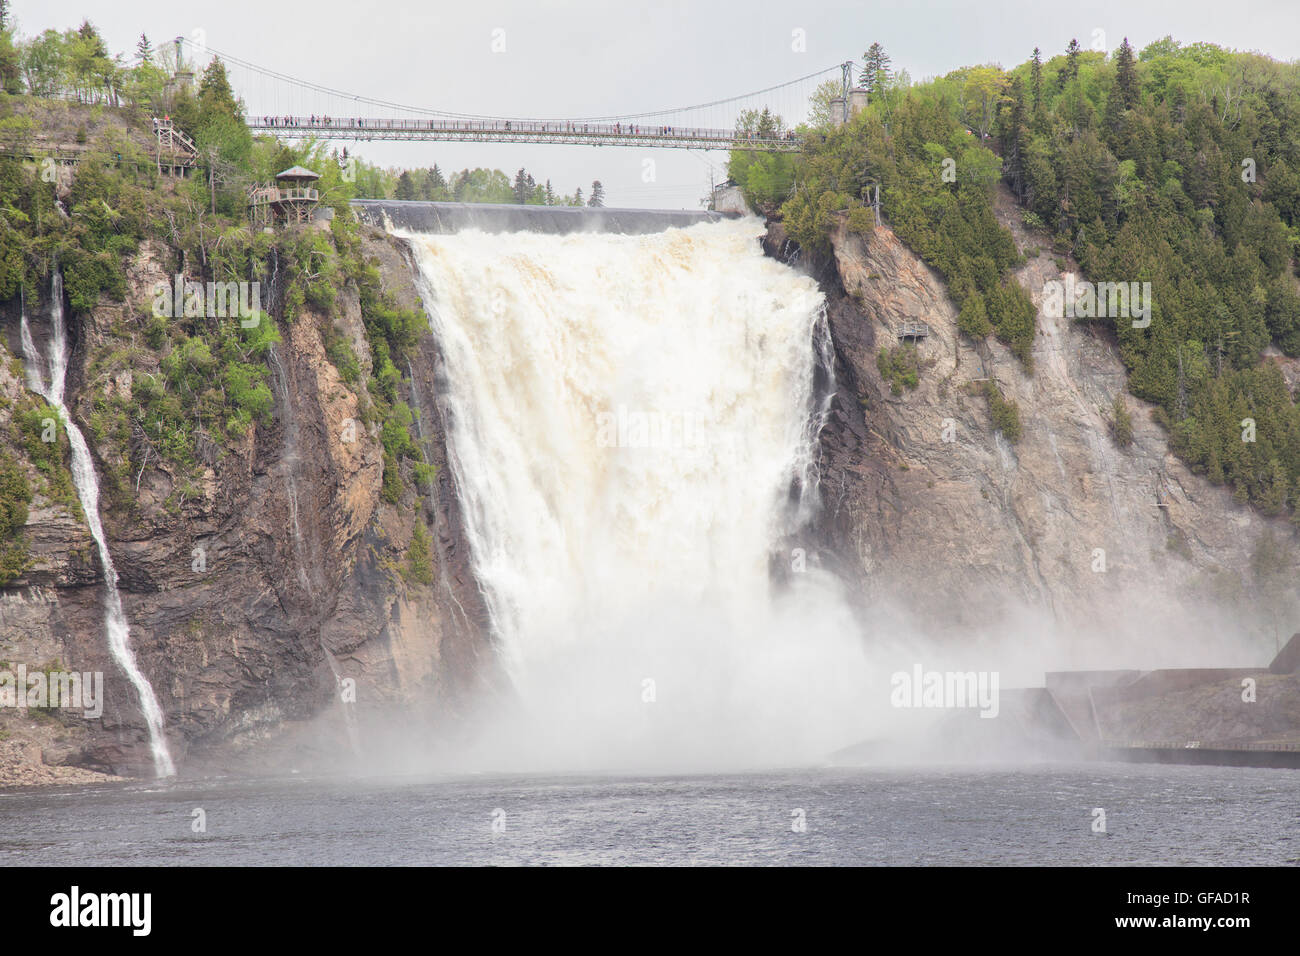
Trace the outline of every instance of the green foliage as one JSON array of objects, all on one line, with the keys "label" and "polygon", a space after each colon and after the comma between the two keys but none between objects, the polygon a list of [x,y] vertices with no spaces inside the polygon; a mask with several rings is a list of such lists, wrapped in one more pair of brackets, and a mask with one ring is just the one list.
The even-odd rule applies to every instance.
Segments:
[{"label": "green foliage", "polygon": [[[993,183],[998,174],[1021,203],[1024,224],[1048,231],[1060,270],[1070,255],[1092,282],[1151,282],[1151,325],[1135,329],[1127,317],[1111,319],[1128,374],[1127,391],[1156,405],[1174,451],[1195,469],[1270,514],[1293,507],[1300,482],[1300,411],[1273,363],[1261,364],[1261,351],[1271,343],[1287,355],[1300,356],[1300,290],[1295,267],[1300,237],[1300,66],[1202,43],[1184,45],[1167,37],[1136,53],[1126,41],[1109,57],[1075,43],[1046,61],[1040,53],[1010,71],[976,65],[914,87],[894,83],[861,114],[836,130],[821,121],[792,165],[795,185],[779,211],[789,236],[811,251],[824,253],[845,209],[854,217],[868,186],[880,182],[885,213],[894,232],[942,275],[959,310],[960,331],[976,340],[994,332],[1027,366],[1032,359],[1036,313],[1030,297],[1011,274],[1021,261],[1009,232],[999,226],[993,210]],[[989,403],[1008,438],[1020,430],[1014,407],[997,393]],[[1116,441],[1124,444],[1126,407],[1112,409]],[[828,87],[813,106],[826,114]],[[1247,419],[1255,423],[1255,441],[1245,440]],[[755,165],[754,158],[732,158],[740,169]]]},{"label": "green foliage", "polygon": [[796,159],[789,153],[771,153],[748,150],[739,150],[731,153],[728,165],[728,176],[741,188],[746,200],[752,208],[762,210],[775,209],[789,196],[795,180],[796,170]]},{"label": "green foliage", "polygon": [[407,552],[407,562],[403,575],[407,582],[428,585],[433,583],[434,576],[430,536],[417,513],[412,539]]},{"label": "green foliage", "polygon": [[523,168],[517,170],[513,183],[503,171],[480,168],[453,173],[449,181],[438,165],[424,169],[386,170],[350,156],[354,198],[391,199],[414,201],[493,203],[510,203],[534,205],[575,206],[586,205],[581,189],[570,195],[556,193],[549,180],[542,184]]},{"label": "green foliage", "polygon": [[[864,200],[879,182],[883,207],[893,231],[943,276],[964,319],[963,331],[977,339],[995,332],[1027,366],[1031,363],[1036,311],[1029,295],[1009,274],[1021,260],[1010,232],[999,225],[993,211],[994,188],[1002,161],[962,125],[974,107],[987,108],[1002,81],[1000,71],[983,68],[926,85],[892,90],[846,124],[821,136],[810,136],[805,152],[795,160],[792,175],[799,184],[779,209],[788,234],[802,246],[821,253],[828,251],[828,237],[847,209],[849,230],[858,232],[874,220]],[[739,168],[757,163],[735,152],[731,162]],[[967,307],[969,297],[980,297]]]},{"label": "green foliage", "polygon": [[[1111,59],[1085,52],[1054,60],[1059,82],[1046,85],[1039,109],[1005,107],[998,118],[1007,179],[1034,219],[1056,234],[1059,249],[1069,249],[1092,282],[1149,282],[1153,298],[1150,326],[1135,329],[1127,317],[1101,319],[1113,323],[1133,394],[1154,403],[1170,431],[1171,448],[1201,474],[1232,486],[1238,498],[1274,515],[1287,507],[1300,480],[1300,412],[1272,363],[1261,366],[1261,351],[1271,342],[1288,355],[1300,355],[1300,305],[1294,263],[1300,237],[1300,124],[1300,66],[1200,43],[1185,46],[1167,36],[1134,55],[1126,41]],[[1257,423],[1255,441],[1243,440],[1247,418]],[[1012,74],[1030,78],[1033,63],[1016,68]],[[1125,428],[1113,424],[1121,446]],[[1018,150],[1012,157],[1004,147],[1014,142]]]},{"label": "green foliage", "polygon": [[41,400],[15,413],[12,423],[15,442],[24,451],[26,459],[36,468],[40,481],[35,490],[50,500],[62,504],[72,513],[80,514],[74,486],[66,463],[70,450],[63,426],[56,409]]},{"label": "green foliage", "polygon": [[983,296],[978,292],[973,290],[965,299],[961,307],[958,319],[958,325],[959,331],[976,341],[982,341],[993,331],[993,327],[988,318]]},{"label": "green foliage", "polygon": [[449,186],[452,200],[459,202],[510,203],[514,201],[514,193],[510,179],[502,171],[481,168],[463,170],[452,176]]},{"label": "green foliage", "polygon": [[417,461],[414,465],[414,476],[416,484],[427,489],[433,486],[436,481],[438,470],[437,466]]},{"label": "green foliage", "polygon": [[1123,448],[1127,447],[1133,443],[1133,425],[1130,411],[1122,393],[1117,393],[1113,400],[1112,405],[1110,425],[1113,437],[1118,445]]},{"label": "green foliage", "polygon": [[415,457],[417,450],[410,434],[410,428],[414,420],[411,410],[405,402],[396,402],[381,426],[381,441],[386,454],[397,460],[409,457]]},{"label": "green foliage", "polygon": [[892,395],[900,396],[905,388],[910,390],[918,388],[920,362],[917,348],[911,344],[903,344],[888,350],[881,348],[877,358],[877,366],[883,379],[890,384]]},{"label": "green foliage", "polygon": [[990,380],[983,383],[983,391],[989,403],[993,425],[1011,444],[1018,442],[1022,434],[1022,427],[1018,406],[1014,401],[1005,398],[996,384]]},{"label": "green foliage", "polygon": [[354,385],[359,382],[361,374],[361,366],[347,338],[330,329],[333,334],[328,337],[326,344],[326,350],[328,358],[338,371],[342,380],[347,384]]},{"label": "green foliage", "polygon": [[256,325],[245,329],[237,318],[180,322],[166,329],[158,374],[136,374],[131,404],[122,411],[139,424],[154,451],[186,471],[197,464],[196,447],[201,435],[209,439],[241,437],[254,424],[270,424],[274,403],[266,357],[272,346],[280,341],[279,331],[269,317],[261,314]]},{"label": "green foliage", "polygon": [[313,229],[283,234],[278,251],[290,271],[285,296],[284,317],[291,322],[304,305],[327,315],[332,315],[343,273],[339,266],[334,243],[329,235]]},{"label": "green foliage", "polygon": [[[275,312],[230,317],[154,315],[150,300],[131,302],[94,344],[82,398],[88,433],[101,451],[100,466],[109,508],[128,500],[132,473],[160,458],[173,468],[178,496],[193,493],[198,468],[255,427],[270,423],[275,405],[272,372],[281,324],[299,321],[307,310],[330,318],[346,290],[359,295],[373,372],[368,378],[346,337],[324,322],[326,352],[360,400],[359,419],[383,423],[385,501],[397,502],[403,493],[402,462],[415,456],[410,408],[398,401],[407,358],[428,326],[422,310],[400,308],[382,289],[377,267],[362,258],[358,229],[347,204],[355,195],[384,195],[397,176],[340,154],[323,141],[253,140],[241,119],[243,111],[220,59],[210,61],[194,91],[165,90],[170,46],[159,52],[142,36],[131,68],[110,56],[94,28],[85,23],[78,31],[48,32],[18,46],[18,81],[34,94],[75,99],[86,106],[55,102],[36,114],[59,120],[47,133],[69,139],[81,128],[88,150],[76,166],[64,217],[55,207],[53,188],[39,178],[40,167],[0,157],[0,300],[46,287],[56,266],[62,274],[73,328],[105,300],[127,300],[126,267],[147,239],[162,243],[166,271],[183,266],[188,281],[258,282],[267,309],[274,288]],[[330,232],[299,228],[254,233],[245,223],[244,188],[297,163],[319,171],[322,200],[338,211]],[[198,143],[204,174],[180,180],[159,177],[137,143],[148,128],[122,133],[119,121],[139,122],[140,114],[99,115],[100,103],[109,108],[132,103],[165,112]],[[33,492],[75,508],[61,427],[42,443],[43,420],[58,418],[51,408],[29,407],[14,412],[13,435],[38,475]],[[412,174],[417,198],[510,201],[509,183],[498,170],[466,170],[447,181],[438,167]],[[40,131],[30,118],[0,109],[0,145],[27,146]],[[543,189],[525,175],[531,202],[563,202],[548,184]],[[0,30],[0,85],[7,83],[3,34]],[[104,386],[126,374],[130,388]],[[433,470],[420,467],[416,477],[431,480]],[[215,207],[208,187],[215,180]]]},{"label": "green foliage", "polygon": [[382,478],[380,496],[383,501],[390,504],[397,504],[400,500],[404,486],[401,476],[398,460],[385,452],[383,460],[384,468]]},{"label": "green foliage", "polygon": [[23,533],[33,495],[25,475],[19,465],[11,456],[0,450],[0,586],[7,584],[23,572],[28,565],[28,552]]},{"label": "green foliage", "polygon": [[875,229],[875,214],[868,206],[860,206],[850,209],[847,221],[848,232],[864,235],[868,235]]}]

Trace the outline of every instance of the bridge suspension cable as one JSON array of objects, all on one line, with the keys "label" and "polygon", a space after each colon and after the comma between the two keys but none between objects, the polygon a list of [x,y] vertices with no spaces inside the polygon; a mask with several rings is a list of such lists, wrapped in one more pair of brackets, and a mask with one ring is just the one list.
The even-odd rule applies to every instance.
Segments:
[{"label": "bridge suspension cable", "polygon": [[[764,89],[688,106],[598,116],[541,118],[477,114],[404,104],[381,98],[352,93],[255,64],[240,57],[206,46],[198,46],[181,37],[194,54],[218,56],[232,74],[232,84],[244,99],[250,116],[301,116],[361,117],[361,105],[412,117],[430,117],[481,124],[609,124],[643,126],[733,132],[744,103],[756,111],[766,105],[782,118],[785,128],[793,128],[805,119],[810,98],[818,82],[842,72],[840,63]],[[784,102],[770,102],[760,99],[771,94],[784,95]],[[265,102],[250,101],[255,89]],[[706,148],[723,148],[707,142],[699,143]],[[420,138],[412,136],[392,136],[384,138]]]}]

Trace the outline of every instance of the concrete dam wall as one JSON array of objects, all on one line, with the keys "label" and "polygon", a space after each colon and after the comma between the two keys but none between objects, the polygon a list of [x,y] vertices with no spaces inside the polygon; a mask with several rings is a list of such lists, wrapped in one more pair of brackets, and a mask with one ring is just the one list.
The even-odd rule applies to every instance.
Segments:
[{"label": "concrete dam wall", "polygon": [[584,232],[634,235],[659,232],[675,227],[685,227],[704,222],[715,222],[725,218],[737,218],[737,214],[708,211],[575,207],[384,200],[356,200],[352,204],[362,222],[383,229],[390,227],[429,234],[448,234],[472,228],[491,233],[526,232],[557,234]]}]

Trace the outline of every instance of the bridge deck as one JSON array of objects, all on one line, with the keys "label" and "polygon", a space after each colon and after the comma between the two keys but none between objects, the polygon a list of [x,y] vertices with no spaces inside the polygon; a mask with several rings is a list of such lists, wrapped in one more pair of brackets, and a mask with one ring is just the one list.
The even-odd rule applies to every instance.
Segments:
[{"label": "bridge deck", "polygon": [[253,132],[269,132],[284,136],[356,141],[401,140],[542,143],[600,146],[625,146],[794,152],[802,148],[802,142],[791,133],[765,138],[737,133],[733,130],[630,124],[607,124],[523,121],[475,121],[275,116],[248,116],[245,121]]}]

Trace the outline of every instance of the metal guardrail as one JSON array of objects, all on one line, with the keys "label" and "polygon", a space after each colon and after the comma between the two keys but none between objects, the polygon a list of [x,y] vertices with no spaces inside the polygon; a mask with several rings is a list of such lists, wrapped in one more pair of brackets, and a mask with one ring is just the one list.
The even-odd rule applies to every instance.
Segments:
[{"label": "metal guardrail", "polygon": [[761,137],[732,130],[618,123],[578,123],[566,121],[499,121],[391,119],[348,117],[246,116],[245,121],[250,130],[284,135],[317,136],[325,139],[483,141],[543,143],[548,142],[575,145],[637,145],[688,148],[741,149],[792,152],[802,149],[802,141],[789,132],[775,137]]},{"label": "metal guardrail", "polygon": [[317,189],[308,187],[290,188],[259,187],[249,191],[250,202],[259,203],[269,203],[296,200],[319,201],[320,195]]}]

